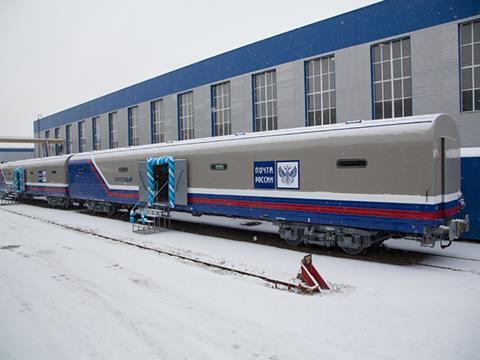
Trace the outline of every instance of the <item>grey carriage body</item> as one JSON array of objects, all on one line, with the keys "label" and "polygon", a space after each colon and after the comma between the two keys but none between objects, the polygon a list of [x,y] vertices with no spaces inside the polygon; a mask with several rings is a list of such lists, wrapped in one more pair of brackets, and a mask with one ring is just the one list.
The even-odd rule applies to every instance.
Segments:
[{"label": "grey carriage body", "polygon": [[[5,178],[8,182],[12,182],[13,169],[17,168],[21,168],[25,169],[25,181],[33,186],[45,184],[59,184],[68,185],[68,160],[73,155],[65,155],[63,156],[59,156],[36,159],[22,160],[3,164],[2,168]],[[39,181],[39,173],[44,171],[47,172],[46,177],[44,177],[45,181]]]},{"label": "grey carriage body", "polygon": [[[300,188],[291,192],[320,192],[341,194],[376,195],[386,194],[424,197],[458,193],[460,189],[459,143],[457,130],[453,120],[444,115],[418,117],[410,120],[382,122],[366,122],[336,126],[326,126],[313,129],[298,129],[259,134],[251,134],[144,147],[113,150],[102,152],[76,155],[72,160],[93,157],[107,183],[114,186],[130,185],[139,186],[139,162],[149,158],[167,156],[188,160],[188,186],[192,189],[254,190],[253,167],[255,161],[278,161],[295,160],[300,162]],[[442,189],[441,180],[441,138],[447,139],[447,162],[446,188]],[[343,159],[366,159],[367,167],[338,168],[337,161]],[[214,164],[226,164],[226,170],[216,171],[211,169]]]}]

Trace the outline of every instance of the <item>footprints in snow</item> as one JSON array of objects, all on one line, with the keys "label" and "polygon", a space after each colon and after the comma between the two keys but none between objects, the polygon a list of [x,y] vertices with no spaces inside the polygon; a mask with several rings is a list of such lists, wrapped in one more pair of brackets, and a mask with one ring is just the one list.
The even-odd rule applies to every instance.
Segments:
[{"label": "footprints in snow", "polygon": [[20,247],[20,245],[4,245],[6,246],[2,246],[1,245],[0,250],[12,250],[16,249]]},{"label": "footprints in snow", "polygon": [[[149,280],[140,278],[129,278],[129,280],[135,284],[140,286],[149,288],[150,287],[150,283]],[[124,270],[124,268],[118,264],[114,264],[110,265],[106,265],[105,268],[108,268],[116,270]]]},{"label": "footprints in snow", "polygon": [[65,274],[58,274],[60,275],[56,275],[50,276],[50,278],[57,281],[58,282],[66,280],[70,280],[70,278]]},{"label": "footprints in snow", "polygon": [[122,267],[118,264],[113,264],[111,265],[106,265],[105,268],[108,268],[121,270],[124,268]]}]

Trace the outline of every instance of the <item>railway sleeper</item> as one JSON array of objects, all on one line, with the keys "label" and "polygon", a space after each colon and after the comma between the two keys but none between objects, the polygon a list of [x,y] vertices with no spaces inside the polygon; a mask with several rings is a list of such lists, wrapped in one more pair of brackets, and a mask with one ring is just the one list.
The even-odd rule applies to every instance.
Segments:
[{"label": "railway sleeper", "polygon": [[310,225],[291,223],[281,223],[279,226],[279,235],[288,244],[294,246],[300,245],[301,243],[317,245],[325,247],[333,247],[338,246],[347,253],[354,255],[358,254],[371,247],[378,247],[389,237],[388,233],[376,231],[371,231],[355,228],[339,227],[319,225]]}]

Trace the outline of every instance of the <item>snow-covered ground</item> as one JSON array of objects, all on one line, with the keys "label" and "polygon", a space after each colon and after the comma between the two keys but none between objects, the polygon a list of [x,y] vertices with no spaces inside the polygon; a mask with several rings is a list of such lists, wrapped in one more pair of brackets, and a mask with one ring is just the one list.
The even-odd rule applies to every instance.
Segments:
[{"label": "snow-covered ground", "polygon": [[[12,210],[44,219],[92,230],[102,234],[288,281],[296,275],[302,253],[260,245],[172,231],[150,235],[134,235],[128,223],[76,213],[22,205],[0,207],[0,359],[321,359],[480,359],[478,336],[480,288],[480,261],[470,260],[459,265],[459,259],[434,257],[423,259],[428,264],[457,268],[464,271],[454,271],[422,266],[399,266],[314,255],[314,263],[321,273],[338,290],[315,295],[302,295],[269,287],[260,280],[218,271],[166,256],[66,229],[44,222],[13,214],[2,210]],[[480,259],[480,244],[457,243],[445,251],[427,250],[436,253]],[[390,241],[389,246],[418,248],[418,243]],[[262,224],[265,232],[269,225]]]}]

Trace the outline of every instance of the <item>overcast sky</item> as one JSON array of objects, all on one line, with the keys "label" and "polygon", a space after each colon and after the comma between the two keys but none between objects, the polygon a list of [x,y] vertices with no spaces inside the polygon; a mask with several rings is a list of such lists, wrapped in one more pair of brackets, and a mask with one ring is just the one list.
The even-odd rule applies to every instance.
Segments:
[{"label": "overcast sky", "polygon": [[0,0],[0,136],[33,136],[33,122],[39,114],[46,116],[95,98],[175,69],[235,48],[314,22],[377,2],[365,0],[296,0],[292,1],[266,0],[243,0],[239,1],[203,0],[162,1],[158,0]]}]

